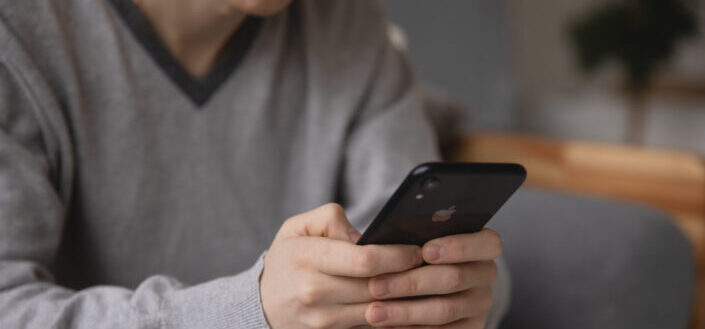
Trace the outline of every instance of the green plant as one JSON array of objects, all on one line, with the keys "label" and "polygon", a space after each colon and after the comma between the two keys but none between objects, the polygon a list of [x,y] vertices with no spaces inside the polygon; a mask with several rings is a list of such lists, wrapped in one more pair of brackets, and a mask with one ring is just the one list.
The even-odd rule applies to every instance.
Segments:
[{"label": "green plant", "polygon": [[679,42],[697,33],[697,17],[693,8],[694,2],[687,0],[612,0],[597,7],[580,18],[569,27],[569,34],[577,55],[579,63],[586,72],[591,73],[607,62],[615,62],[621,67],[624,74],[624,89],[629,97],[632,116],[629,136],[631,141],[637,142],[643,139],[644,103],[645,94],[649,90],[657,71],[673,57]]}]

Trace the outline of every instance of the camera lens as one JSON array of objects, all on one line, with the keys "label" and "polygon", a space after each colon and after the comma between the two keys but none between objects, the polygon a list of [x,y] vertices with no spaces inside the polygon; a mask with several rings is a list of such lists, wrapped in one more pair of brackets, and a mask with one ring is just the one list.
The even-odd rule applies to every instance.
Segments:
[{"label": "camera lens", "polygon": [[429,192],[434,190],[440,185],[440,181],[435,177],[431,176],[424,179],[421,184],[422,191]]}]

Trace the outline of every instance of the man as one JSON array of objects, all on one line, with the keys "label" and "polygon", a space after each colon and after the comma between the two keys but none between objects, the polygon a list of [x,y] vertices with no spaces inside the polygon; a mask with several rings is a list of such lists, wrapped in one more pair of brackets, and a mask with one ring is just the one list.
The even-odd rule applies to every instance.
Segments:
[{"label": "man", "polygon": [[481,328],[488,319],[497,268],[493,260],[501,253],[501,238],[490,230],[431,241],[422,248],[411,246],[355,246],[360,230],[365,227],[409,169],[420,162],[437,159],[432,130],[423,113],[412,74],[405,59],[388,41],[385,21],[376,3],[363,0],[196,0],[25,0],[0,3],[0,310],[0,328],[312,328],[399,327]]}]

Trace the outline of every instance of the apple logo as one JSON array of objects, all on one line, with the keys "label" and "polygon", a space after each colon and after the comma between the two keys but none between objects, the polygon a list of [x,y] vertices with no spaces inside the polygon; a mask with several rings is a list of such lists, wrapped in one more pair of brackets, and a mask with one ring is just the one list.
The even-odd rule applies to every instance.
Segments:
[{"label": "apple logo", "polygon": [[436,211],[433,215],[431,219],[434,222],[445,222],[451,219],[451,216],[456,212],[456,208],[455,206],[451,206],[447,209],[443,209]]}]

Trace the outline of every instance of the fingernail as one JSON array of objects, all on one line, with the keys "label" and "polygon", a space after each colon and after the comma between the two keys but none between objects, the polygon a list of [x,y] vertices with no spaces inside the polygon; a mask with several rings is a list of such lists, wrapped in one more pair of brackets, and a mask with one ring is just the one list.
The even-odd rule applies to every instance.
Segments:
[{"label": "fingernail", "polygon": [[440,256],[441,249],[439,245],[435,244],[430,244],[426,247],[425,258],[428,261],[434,261],[440,259],[441,254]]},{"label": "fingernail", "polygon": [[358,241],[361,236],[361,234],[354,228],[350,228],[348,231],[348,235],[350,240],[354,243]]},{"label": "fingernail", "polygon": [[375,281],[373,284],[373,292],[376,297],[381,297],[386,295],[390,293],[390,286],[388,281],[384,279],[374,279]]},{"label": "fingernail", "polygon": [[372,323],[378,323],[383,321],[387,319],[388,315],[386,309],[382,306],[376,305],[372,307],[370,314],[370,319]]}]

